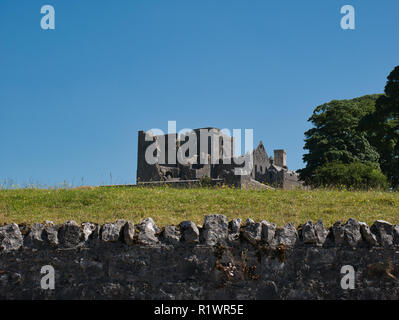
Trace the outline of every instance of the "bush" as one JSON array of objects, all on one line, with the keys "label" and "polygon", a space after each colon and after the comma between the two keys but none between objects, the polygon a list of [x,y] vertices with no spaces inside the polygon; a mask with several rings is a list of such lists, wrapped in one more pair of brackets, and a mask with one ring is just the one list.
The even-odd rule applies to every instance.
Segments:
[{"label": "bush", "polygon": [[372,165],[359,162],[354,162],[347,164],[339,162],[330,162],[316,169],[313,181],[313,186],[318,187],[332,187],[352,189],[387,189],[388,187],[387,179],[381,171]]},{"label": "bush", "polygon": [[212,180],[211,178],[207,176],[204,176],[199,179],[200,181],[200,186],[203,187],[209,187],[213,186]]}]

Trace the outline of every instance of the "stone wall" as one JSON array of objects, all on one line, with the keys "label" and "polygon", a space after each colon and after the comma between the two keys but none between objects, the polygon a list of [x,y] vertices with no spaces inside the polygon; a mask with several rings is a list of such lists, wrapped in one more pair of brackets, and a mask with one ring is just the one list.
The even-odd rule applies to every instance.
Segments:
[{"label": "stone wall", "polygon": [[[71,220],[59,226],[49,222],[30,226],[11,224],[0,227],[0,299],[399,299],[399,225],[394,226],[384,221],[376,221],[371,228],[366,224],[350,219],[345,223],[337,222],[327,230],[321,221],[316,223],[308,222],[298,228],[289,223],[281,229],[266,221],[256,222],[249,219],[243,224],[239,219],[228,222],[224,215],[208,215],[201,227],[190,221],[184,221],[177,226],[167,226],[161,229],[156,226],[151,218],[145,219],[138,225],[122,220],[102,225],[87,223],[80,225]],[[42,276],[41,267],[51,265],[55,271],[55,289],[41,289]],[[354,289],[342,289],[341,281],[345,275],[341,273],[341,268],[346,265],[353,266],[355,273]]]}]

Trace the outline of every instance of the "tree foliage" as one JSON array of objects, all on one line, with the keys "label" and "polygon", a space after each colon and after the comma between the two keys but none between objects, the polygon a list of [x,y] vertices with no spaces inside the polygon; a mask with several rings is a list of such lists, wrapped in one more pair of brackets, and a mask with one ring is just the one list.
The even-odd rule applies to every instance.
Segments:
[{"label": "tree foliage", "polygon": [[387,189],[388,186],[387,179],[381,171],[373,166],[359,162],[354,162],[347,164],[339,162],[330,162],[316,169],[312,184],[316,187],[331,187],[351,189]]},{"label": "tree foliage", "polygon": [[376,102],[375,111],[365,117],[361,122],[361,128],[368,134],[369,140],[373,146],[380,154],[380,165],[383,172],[387,177],[392,187],[399,188],[399,65],[389,74],[385,89],[385,95],[379,97]]},{"label": "tree foliage", "polygon": [[331,162],[339,162],[343,164],[348,164],[354,162],[364,163],[373,168],[379,169],[379,155],[375,147],[371,145],[368,139],[368,132],[363,130],[359,127],[359,123],[364,117],[374,113],[376,101],[381,95],[369,95],[349,100],[335,100],[319,106],[315,109],[312,115],[308,120],[312,123],[314,127],[305,132],[305,144],[304,149],[310,151],[302,157],[307,167],[297,171],[300,173],[300,178],[308,184],[313,184],[315,181],[315,171],[319,168]]}]

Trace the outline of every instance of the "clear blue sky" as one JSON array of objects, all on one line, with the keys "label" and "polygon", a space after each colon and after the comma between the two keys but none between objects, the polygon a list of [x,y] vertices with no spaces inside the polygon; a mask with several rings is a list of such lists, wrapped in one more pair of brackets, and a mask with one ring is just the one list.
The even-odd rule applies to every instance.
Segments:
[{"label": "clear blue sky", "polygon": [[[289,169],[302,168],[304,133],[310,126],[307,120],[316,106],[333,99],[343,99],[382,92],[389,72],[399,63],[399,1],[334,0],[278,1],[256,0],[126,0],[110,1],[46,0],[0,0],[0,183],[8,178],[21,185],[28,183],[53,186],[64,181],[78,185],[82,183],[93,185],[108,183],[120,183],[134,183],[136,177],[137,131],[158,128],[167,131],[167,120],[177,120],[177,129],[211,126],[222,128],[254,128],[255,144],[261,139],[269,154],[276,148],[287,149]],[[341,30],[340,25],[340,7],[346,4],[354,5],[356,12],[356,30]],[[46,4],[54,5],[56,29],[44,31],[40,26],[40,7]]]}]

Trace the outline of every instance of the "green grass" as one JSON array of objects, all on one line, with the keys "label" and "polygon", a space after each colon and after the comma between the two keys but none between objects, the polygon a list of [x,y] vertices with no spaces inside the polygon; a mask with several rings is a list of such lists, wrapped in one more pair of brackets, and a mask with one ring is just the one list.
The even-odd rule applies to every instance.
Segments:
[{"label": "green grass", "polygon": [[395,224],[399,223],[399,192],[318,190],[309,191],[305,190],[265,190],[261,191],[224,188],[214,189],[208,188],[179,189],[164,187],[155,188],[105,188],[48,190],[44,189],[28,189],[0,190],[0,224],[15,222],[28,224],[50,220],[59,223],[72,219],[79,223],[87,221],[101,223],[114,221],[120,217],[136,223],[147,217],[152,217],[158,225],[177,224],[184,220],[191,220],[198,224],[202,224],[204,215],[214,213],[225,214],[229,219],[240,218],[244,220],[249,217],[257,221],[268,220],[281,226],[289,222],[299,225],[309,220],[316,221],[321,218],[328,227],[338,220],[345,221],[351,217],[370,224],[379,219],[383,219]]}]

